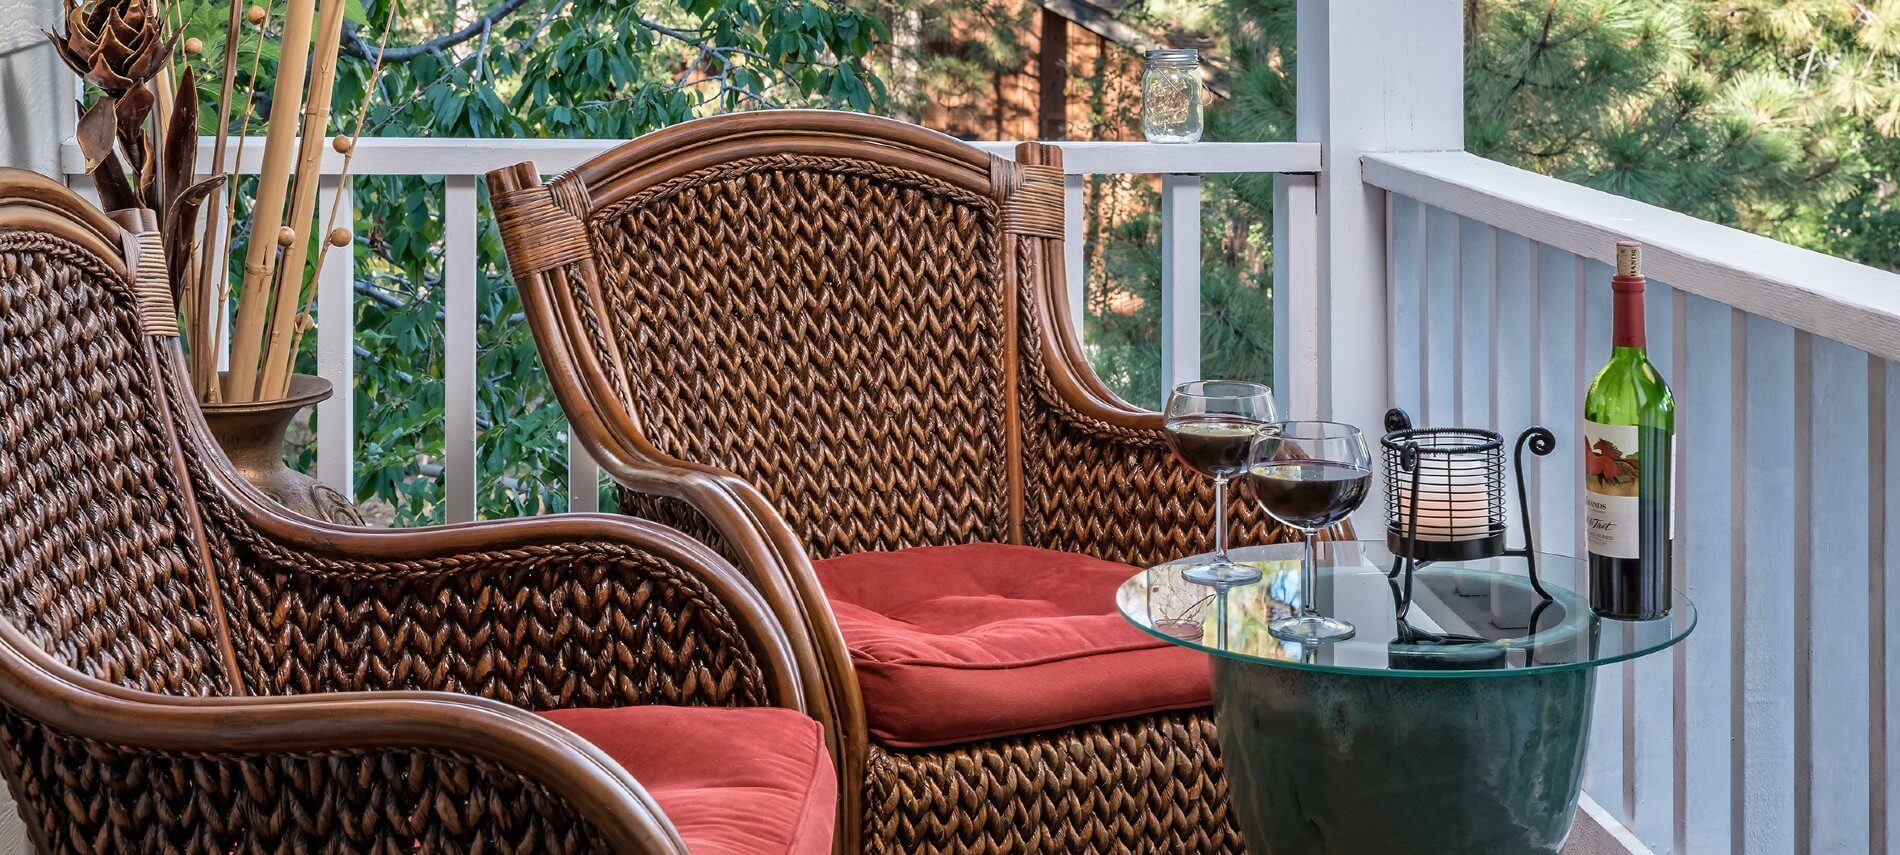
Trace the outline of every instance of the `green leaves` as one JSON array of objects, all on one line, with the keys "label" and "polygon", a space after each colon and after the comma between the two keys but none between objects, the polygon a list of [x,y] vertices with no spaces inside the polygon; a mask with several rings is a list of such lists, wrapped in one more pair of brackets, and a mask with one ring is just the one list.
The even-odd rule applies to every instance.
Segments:
[{"label": "green leaves", "polygon": [[[374,92],[368,88],[369,63],[348,56],[338,68],[334,132],[352,125],[358,105],[368,102],[366,136],[622,139],[718,111],[800,106],[871,110],[883,103],[886,90],[867,60],[888,37],[888,28],[865,10],[832,0],[532,0],[478,38],[387,66]],[[380,518],[410,525],[443,520],[442,180],[428,177],[357,176],[354,199],[357,275],[357,497],[382,504]],[[482,515],[492,517],[565,510],[565,420],[547,385],[497,236],[484,209],[478,256],[478,499]],[[460,20],[439,0],[403,0],[388,42],[393,49],[453,31],[493,2],[464,3]],[[225,0],[179,0],[185,35],[202,40],[206,57],[222,57]],[[249,90],[252,59],[261,60],[256,89],[267,93],[276,65],[276,41],[247,26],[240,42],[238,98]],[[376,45],[393,0],[353,0],[345,15],[359,38]],[[208,132],[215,121],[215,63],[196,63],[204,96],[198,124]],[[301,361],[310,368],[315,337],[307,335]],[[247,112],[239,103],[233,125]]]},{"label": "green leaves", "polygon": [[1548,3],[1495,3],[1479,5],[1467,62],[1468,148],[1487,156],[1708,219],[1812,246],[1839,245],[1822,225],[1843,199],[1878,191],[1865,153],[1888,133],[1875,118],[1900,85],[1887,11],[1900,11],[1900,3],[1863,4],[1844,0],[1695,0],[1666,4],[1618,0],[1558,0]]}]

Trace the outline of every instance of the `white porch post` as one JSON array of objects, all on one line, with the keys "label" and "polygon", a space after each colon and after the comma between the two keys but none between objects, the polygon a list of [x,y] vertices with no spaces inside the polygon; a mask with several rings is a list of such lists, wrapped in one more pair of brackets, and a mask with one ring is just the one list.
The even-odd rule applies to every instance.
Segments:
[{"label": "white porch post", "polygon": [[[1389,352],[1384,193],[1362,181],[1360,157],[1366,152],[1463,149],[1463,0],[1298,0],[1297,17],[1298,140],[1322,144],[1322,167],[1318,190],[1318,288],[1314,294],[1289,293],[1290,308],[1305,317],[1314,307],[1297,306],[1302,299],[1317,300],[1317,326],[1294,325],[1294,339],[1317,335],[1317,341],[1288,341],[1292,351],[1318,353],[1318,407],[1294,403],[1295,415],[1349,422],[1375,438],[1393,396],[1391,361],[1410,357]],[[1357,518],[1362,531],[1378,531],[1379,502],[1368,501]]]},{"label": "white porch post", "polygon": [[41,31],[55,29],[60,6],[58,0],[0,0],[0,166],[24,168],[59,177],[59,144],[69,133],[73,117],[71,78]]}]

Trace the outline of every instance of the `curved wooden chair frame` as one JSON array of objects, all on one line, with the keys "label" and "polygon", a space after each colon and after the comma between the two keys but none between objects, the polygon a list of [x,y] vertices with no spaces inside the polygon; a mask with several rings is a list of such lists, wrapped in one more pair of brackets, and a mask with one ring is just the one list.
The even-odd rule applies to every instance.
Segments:
[{"label": "curved wooden chair frame", "polygon": [[[941,134],[892,120],[847,113],[787,110],[724,115],[685,123],[631,141],[545,183],[532,162],[493,172],[487,177],[502,235],[541,354],[572,429],[640,514],[656,517],[717,545],[761,591],[772,614],[788,627],[813,712],[832,732],[843,800],[839,851],[897,849],[890,840],[856,840],[867,807],[864,789],[884,759],[867,738],[866,717],[848,652],[813,571],[807,545],[760,486],[730,470],[668,454],[641,427],[653,414],[632,409],[643,371],[666,369],[633,364],[604,326],[612,308],[605,293],[639,284],[614,280],[599,233],[603,217],[669,186],[778,157],[790,169],[821,160],[848,160],[873,173],[993,203],[1007,334],[1004,341],[1008,540],[1142,564],[1210,548],[1212,489],[1171,462],[1161,430],[1162,416],[1126,404],[1090,369],[1071,325],[1050,320],[1069,318],[1064,263],[1062,152],[1052,145],[1021,143],[1010,161]],[[1272,542],[1289,536],[1251,508],[1235,507],[1243,542]],[[1208,795],[1220,804],[1198,845],[1215,851],[1239,846],[1225,819],[1224,794]],[[1212,723],[1195,719],[1172,724],[1204,739]],[[1025,757],[1037,747],[1023,742],[1010,748]],[[928,761],[941,765],[963,762],[943,756]],[[1190,753],[1211,754],[1211,746],[1196,744]]]},{"label": "curved wooden chair frame", "polygon": [[[181,536],[189,584],[210,608],[202,617],[223,661],[198,662],[217,692],[137,671],[134,662],[93,662],[83,670],[66,653],[94,642],[70,636],[81,616],[64,600],[32,606],[49,614],[41,625],[23,631],[14,607],[0,623],[0,762],[39,851],[211,851],[377,849],[687,852],[678,834],[637,780],[598,748],[525,709],[569,705],[589,690],[602,705],[643,702],[641,683],[656,680],[688,695],[663,700],[719,704],[703,686],[738,686],[724,706],[751,701],[803,710],[805,690],[783,625],[748,581],[704,545],[651,522],[597,515],[400,530],[353,529],[287,515],[236,475],[214,444],[187,390],[177,341],[141,331],[124,250],[130,235],[66,188],[34,173],[0,169],[0,278],[16,275],[35,253],[54,253],[91,271],[108,298],[92,318],[128,340],[151,411],[167,454],[158,466],[178,489],[166,508],[191,524]],[[560,686],[562,663],[649,645],[656,622],[679,621],[675,592],[725,635],[714,642],[731,650],[731,673],[709,673],[704,660],[681,663],[682,672],[610,673],[608,690]],[[0,546],[0,575],[19,593],[47,576],[46,557],[29,542]],[[573,573],[621,620],[593,632],[594,606],[544,587]],[[167,631],[129,616],[119,631],[132,648],[165,646]],[[0,342],[8,358],[32,359],[33,341]],[[144,540],[129,534],[91,545],[126,551]],[[417,629],[416,615],[441,616],[435,635]],[[540,670],[517,684],[502,678],[513,669]],[[0,306],[0,320],[35,307]]]}]

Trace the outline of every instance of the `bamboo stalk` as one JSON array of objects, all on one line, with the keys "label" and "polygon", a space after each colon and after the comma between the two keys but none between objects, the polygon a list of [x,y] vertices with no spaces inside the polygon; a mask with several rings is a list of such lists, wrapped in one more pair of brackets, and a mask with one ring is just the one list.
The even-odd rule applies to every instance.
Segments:
[{"label": "bamboo stalk", "polygon": [[[390,0],[384,23],[378,39],[378,53],[367,78],[364,95],[357,107],[348,136],[338,134],[333,145],[343,156],[338,176],[339,187],[343,186],[350,175],[356,144],[365,125],[368,111],[377,91],[384,64],[384,58],[399,3],[395,0]],[[348,252],[354,252],[352,243],[337,244],[331,237],[340,232],[348,236],[354,224],[340,229],[337,224],[343,195],[340,191],[333,201],[322,234],[328,245],[317,255],[312,274],[313,288],[303,304],[297,331],[289,347],[292,354],[299,352],[304,335],[315,326],[310,316],[330,246]]]},{"label": "bamboo stalk", "polygon": [[[212,236],[218,233],[220,205],[205,205],[205,218],[197,274],[192,280],[196,289],[187,303],[187,332],[190,344],[192,383],[201,399],[207,399],[217,379],[215,345],[212,329],[216,324],[212,313],[221,308],[213,298],[220,290],[211,279],[218,268],[215,254],[222,249],[228,252],[228,242],[215,241]],[[242,36],[244,0],[230,0],[222,67],[222,83],[214,148],[213,169],[220,172],[227,171],[226,157],[239,42]],[[235,186],[235,175],[228,181]]]},{"label": "bamboo stalk", "polygon": [[[314,63],[310,73],[298,152],[289,223],[297,232],[297,239],[285,248],[275,303],[265,334],[266,347],[257,388],[259,399],[274,399],[286,395],[294,356],[289,347],[297,337],[295,327],[304,304],[304,268],[311,240],[324,240],[324,236],[311,234],[320,182],[322,147],[326,141],[346,0],[320,0]],[[319,259],[327,244],[319,244]]]},{"label": "bamboo stalk", "polygon": [[254,210],[251,237],[247,244],[236,328],[232,332],[232,356],[224,387],[226,401],[236,403],[256,400],[264,327],[272,291],[283,291],[272,287],[277,245],[274,239],[282,228],[289,185],[292,149],[297,139],[299,114],[283,108],[298,101],[308,63],[315,0],[289,0],[273,93],[274,108],[269,121]]},{"label": "bamboo stalk", "polygon": [[[229,315],[231,292],[229,273],[230,254],[229,247],[236,238],[237,212],[239,197],[239,182],[235,179],[227,182],[226,206],[224,228],[224,251],[218,255],[219,269],[214,281],[216,285],[211,328],[212,343],[206,354],[214,365],[224,349],[231,322]],[[239,127],[233,163],[244,163],[244,153],[255,114],[256,100],[256,84],[261,66],[262,45],[254,51],[246,86],[244,115]],[[253,6],[246,10],[246,22],[257,27],[260,44],[268,28],[268,13],[263,6]],[[213,382],[205,398],[208,403],[223,402],[223,386]]]}]

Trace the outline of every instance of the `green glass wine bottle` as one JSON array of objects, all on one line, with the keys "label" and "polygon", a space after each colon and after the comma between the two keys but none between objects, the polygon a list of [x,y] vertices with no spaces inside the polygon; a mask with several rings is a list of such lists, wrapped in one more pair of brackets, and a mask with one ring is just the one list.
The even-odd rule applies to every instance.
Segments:
[{"label": "green glass wine bottle", "polygon": [[1674,401],[1666,382],[1647,357],[1643,311],[1645,280],[1640,271],[1640,243],[1618,242],[1616,272],[1612,279],[1614,310],[1612,353],[1589,387],[1583,406],[1584,506],[1591,606],[1602,616],[1630,620],[1646,620],[1666,617],[1671,606],[1671,569],[1674,432]]}]

